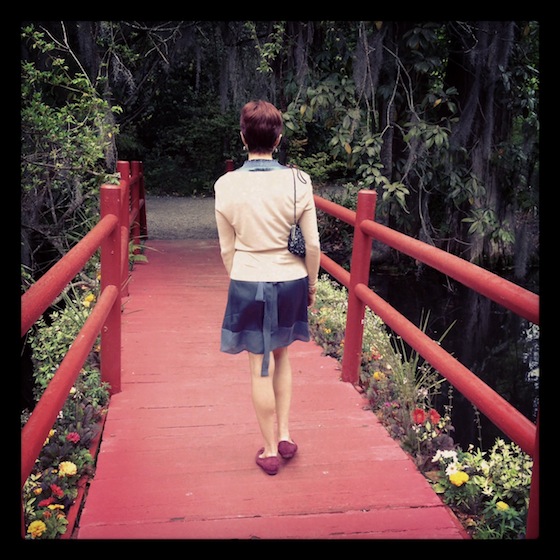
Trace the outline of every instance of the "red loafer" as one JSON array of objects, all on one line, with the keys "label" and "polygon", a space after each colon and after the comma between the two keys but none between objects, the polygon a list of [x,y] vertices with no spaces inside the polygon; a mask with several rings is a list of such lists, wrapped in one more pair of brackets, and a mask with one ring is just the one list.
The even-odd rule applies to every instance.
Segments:
[{"label": "red loafer", "polygon": [[290,459],[294,456],[297,451],[298,447],[296,443],[288,442],[290,441],[280,441],[278,445],[278,451],[280,455],[281,455],[283,459]]},{"label": "red loafer", "polygon": [[256,458],[256,463],[266,474],[271,475],[276,475],[278,471],[279,467],[279,460],[277,456],[266,457],[262,458],[259,456],[264,452],[264,448],[261,448],[258,452]]}]

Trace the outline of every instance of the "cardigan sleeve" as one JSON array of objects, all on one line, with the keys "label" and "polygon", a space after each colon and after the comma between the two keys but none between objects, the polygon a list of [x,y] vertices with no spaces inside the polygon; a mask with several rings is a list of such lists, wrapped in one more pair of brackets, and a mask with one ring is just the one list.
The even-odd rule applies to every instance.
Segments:
[{"label": "cardigan sleeve", "polygon": [[309,188],[306,193],[306,202],[304,210],[299,220],[300,225],[304,236],[306,247],[306,252],[305,261],[308,274],[310,288],[314,288],[316,285],[320,268],[320,259],[321,253],[316,210],[313,195],[313,189],[311,184],[311,180],[308,181]]},{"label": "cardigan sleeve", "polygon": [[233,227],[220,211],[216,209],[215,214],[219,239],[221,255],[222,260],[228,274],[229,276],[232,269],[235,250],[235,231]]}]

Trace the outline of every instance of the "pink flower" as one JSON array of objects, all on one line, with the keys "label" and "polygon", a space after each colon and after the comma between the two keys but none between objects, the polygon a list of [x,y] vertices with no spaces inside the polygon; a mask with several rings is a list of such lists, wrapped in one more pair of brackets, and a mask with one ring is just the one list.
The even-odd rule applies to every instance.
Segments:
[{"label": "pink flower", "polygon": [[80,440],[81,439],[79,434],[76,432],[71,432],[67,434],[66,439],[66,440],[71,442],[74,443],[78,443]]}]

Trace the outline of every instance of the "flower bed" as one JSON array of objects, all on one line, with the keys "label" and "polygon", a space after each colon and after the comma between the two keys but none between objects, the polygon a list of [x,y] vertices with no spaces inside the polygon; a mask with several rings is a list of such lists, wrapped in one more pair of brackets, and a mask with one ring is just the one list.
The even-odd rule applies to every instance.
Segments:
[{"label": "flower bed", "polygon": [[[46,539],[69,538],[72,534],[84,497],[87,483],[94,473],[94,459],[97,453],[105,417],[106,409],[100,407],[93,410],[91,404],[87,404],[82,407],[83,401],[78,404],[72,401],[73,395],[49,435],[30,475],[24,485],[22,496],[27,539]],[[72,418],[68,411],[72,405],[79,410],[78,415],[81,419]]]}]

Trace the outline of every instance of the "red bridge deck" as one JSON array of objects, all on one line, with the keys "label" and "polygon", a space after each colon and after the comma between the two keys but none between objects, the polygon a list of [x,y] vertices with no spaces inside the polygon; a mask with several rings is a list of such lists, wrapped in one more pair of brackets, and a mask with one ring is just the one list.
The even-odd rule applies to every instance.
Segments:
[{"label": "red bridge deck", "polygon": [[122,392],[112,397],[97,461],[97,468],[76,530],[77,539],[462,539],[468,537],[453,513],[444,505],[396,442],[392,440],[371,411],[365,409],[362,397],[351,385],[340,381],[337,361],[324,356],[314,343],[296,343],[291,350],[294,379],[291,432],[300,449],[297,455],[273,477],[266,475],[253,462],[261,440],[250,398],[248,363],[246,355],[231,356],[219,352],[219,336],[228,283],[216,241],[148,241],[148,264],[136,264],[123,312]]}]

